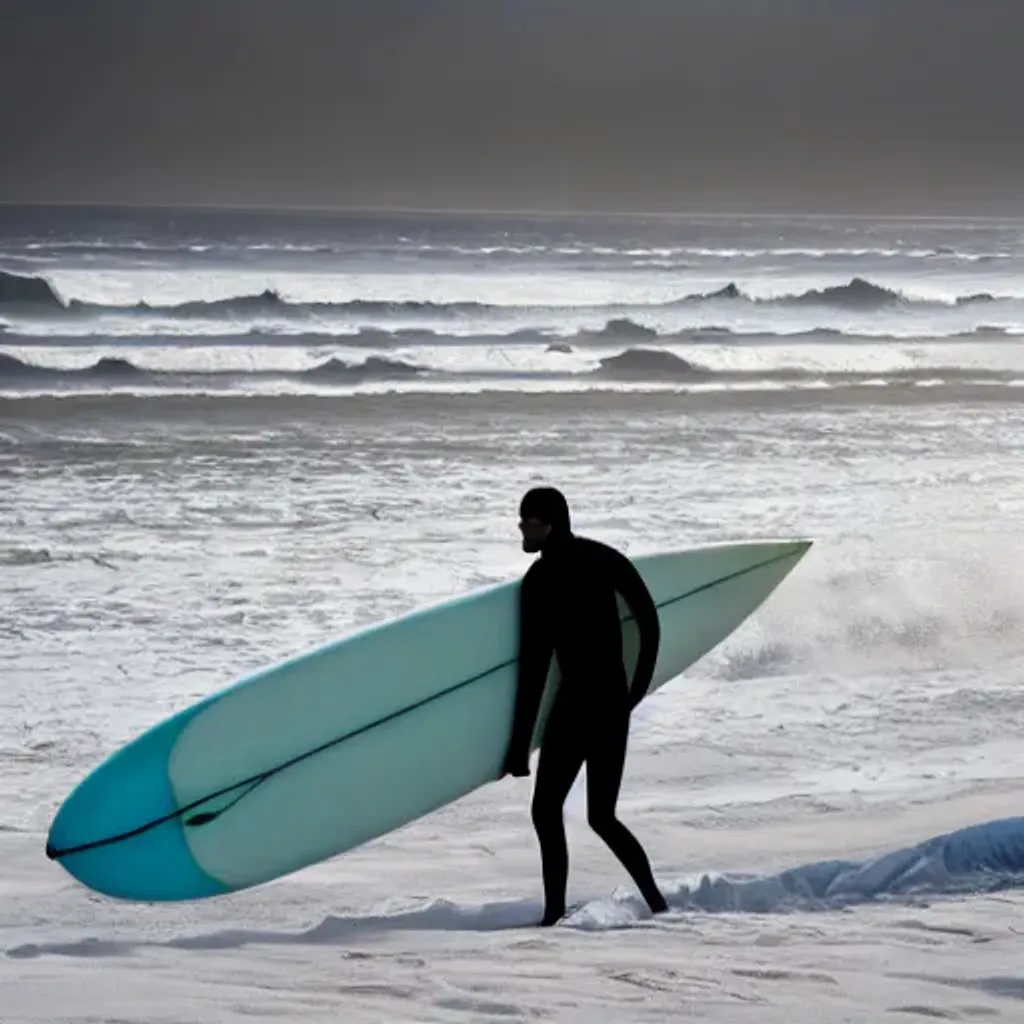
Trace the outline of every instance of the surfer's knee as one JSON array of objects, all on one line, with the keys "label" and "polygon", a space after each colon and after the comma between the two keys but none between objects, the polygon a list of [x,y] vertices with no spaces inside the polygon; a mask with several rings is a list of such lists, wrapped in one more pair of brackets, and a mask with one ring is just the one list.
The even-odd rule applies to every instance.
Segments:
[{"label": "surfer's knee", "polygon": [[535,828],[540,832],[553,827],[558,829],[562,824],[562,805],[555,800],[542,794],[539,797],[535,795],[531,805],[531,817]]},{"label": "surfer's knee", "polygon": [[621,828],[614,809],[597,806],[588,810],[588,823],[590,827],[599,838],[604,839],[610,836],[614,836]]}]

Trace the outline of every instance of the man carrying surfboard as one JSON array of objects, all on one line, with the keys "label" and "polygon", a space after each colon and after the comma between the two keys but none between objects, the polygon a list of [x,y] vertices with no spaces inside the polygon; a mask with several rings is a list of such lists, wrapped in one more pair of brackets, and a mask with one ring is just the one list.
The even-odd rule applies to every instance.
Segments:
[{"label": "man carrying surfboard", "polygon": [[[541,554],[524,576],[520,591],[520,638],[515,716],[502,774],[529,776],[530,743],[552,656],[557,658],[561,679],[543,734],[531,812],[540,847],[545,901],[544,926],[553,925],[565,915],[568,855],[563,816],[563,804],[582,765],[586,762],[588,822],[632,876],[654,914],[668,909],[641,844],[617,816],[616,808],[625,760],[631,709],[645,696],[654,672],[660,640],[658,611],[642,577],[626,556],[609,545],[573,534],[567,501],[557,488],[530,489],[519,504],[523,551]],[[640,645],[632,683],[626,678],[617,592],[626,602],[638,626]]]}]

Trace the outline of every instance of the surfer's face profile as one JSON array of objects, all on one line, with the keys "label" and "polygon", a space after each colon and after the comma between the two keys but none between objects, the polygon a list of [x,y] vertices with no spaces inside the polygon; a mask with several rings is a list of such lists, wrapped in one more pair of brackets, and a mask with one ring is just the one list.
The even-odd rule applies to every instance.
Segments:
[{"label": "surfer's face profile", "polygon": [[519,527],[523,537],[522,547],[525,552],[532,553],[540,551],[553,533],[560,535],[569,533],[571,529],[569,513],[567,503],[561,492],[551,487],[538,487],[530,490],[523,496],[519,508]]},{"label": "surfer's face profile", "polygon": [[522,546],[525,553],[534,553],[540,550],[551,531],[551,526],[536,518],[523,518],[519,525],[522,536]]}]

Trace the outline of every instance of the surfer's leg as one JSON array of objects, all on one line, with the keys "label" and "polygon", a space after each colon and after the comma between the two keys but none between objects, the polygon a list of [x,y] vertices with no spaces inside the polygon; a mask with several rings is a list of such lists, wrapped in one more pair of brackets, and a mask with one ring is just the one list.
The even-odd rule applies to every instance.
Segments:
[{"label": "surfer's leg", "polygon": [[577,733],[556,698],[545,733],[539,759],[531,812],[540,847],[545,898],[545,912],[542,925],[552,925],[564,916],[568,873],[568,854],[563,815],[564,803],[583,763],[583,748]]},{"label": "surfer's leg", "polygon": [[594,732],[586,754],[588,822],[593,830],[606,844],[630,874],[654,914],[667,910],[667,904],[655,881],[648,857],[636,837],[617,817],[616,808],[624,766],[629,726],[629,711],[611,707]]}]

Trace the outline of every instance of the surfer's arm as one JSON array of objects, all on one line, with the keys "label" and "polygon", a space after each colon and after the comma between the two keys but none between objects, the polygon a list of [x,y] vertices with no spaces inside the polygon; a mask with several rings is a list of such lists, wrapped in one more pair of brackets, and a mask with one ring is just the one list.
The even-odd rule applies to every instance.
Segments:
[{"label": "surfer's arm", "polygon": [[645,696],[653,677],[661,638],[660,623],[656,605],[640,573],[626,555],[609,548],[607,554],[614,588],[621,594],[636,620],[639,634],[639,652],[630,691],[630,703],[635,707]]},{"label": "surfer's arm", "polygon": [[554,648],[553,636],[539,591],[542,582],[533,567],[522,580],[519,597],[519,636],[516,695],[513,724],[503,772],[517,776],[529,775],[530,743]]}]

